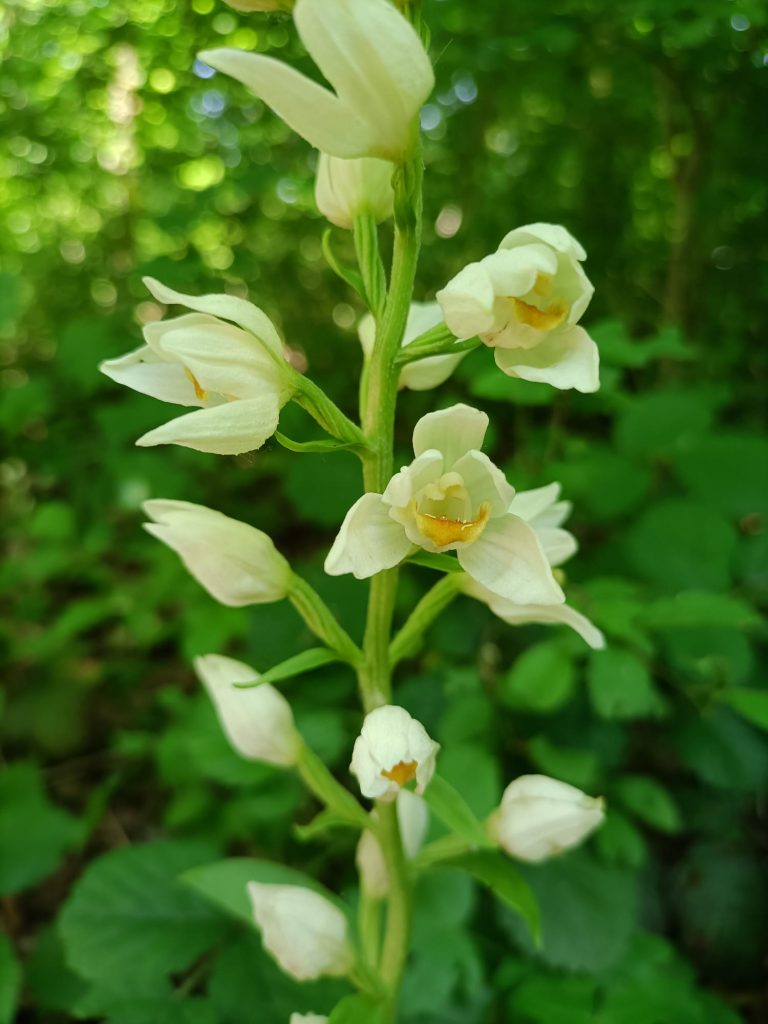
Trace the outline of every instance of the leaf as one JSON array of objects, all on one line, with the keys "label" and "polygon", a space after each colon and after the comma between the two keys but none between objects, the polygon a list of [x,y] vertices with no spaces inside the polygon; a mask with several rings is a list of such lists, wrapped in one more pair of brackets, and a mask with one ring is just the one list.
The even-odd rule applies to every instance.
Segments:
[{"label": "leaf", "polygon": [[653,629],[664,630],[685,627],[731,627],[737,629],[745,629],[761,624],[760,616],[752,606],[739,598],[726,594],[695,590],[679,592],[673,596],[656,598],[637,616],[643,624]]},{"label": "leaf", "polygon": [[132,847],[119,848],[94,861],[75,885],[60,918],[60,931],[69,964],[84,977],[114,988],[120,980],[138,988],[171,972],[182,970],[204,951],[217,942],[227,929],[227,920],[196,894],[178,882],[176,875],[211,856],[211,849],[203,844],[175,841],[160,841]]},{"label": "leaf", "polygon": [[383,1019],[383,1005],[374,1001],[366,996],[357,994],[345,997],[333,1010],[328,1019],[328,1024],[379,1024]]},{"label": "leaf", "polygon": [[662,832],[674,833],[679,831],[682,824],[679,810],[668,790],[656,780],[648,776],[636,775],[625,775],[616,782],[616,794],[619,801],[639,819]]},{"label": "leaf", "polygon": [[5,934],[0,934],[0,1024],[11,1024],[15,1018],[21,987],[21,968],[14,954],[13,948],[9,938]]},{"label": "leaf", "polygon": [[596,712],[603,718],[624,720],[647,717],[657,717],[664,714],[665,704],[655,688],[649,672],[642,661],[629,651],[611,647],[604,650],[591,652],[588,666],[587,677],[591,701]]},{"label": "leaf", "polygon": [[642,866],[648,859],[647,845],[641,832],[625,815],[609,804],[603,824],[595,835],[595,846],[601,858],[608,862],[635,868]]},{"label": "leaf", "polygon": [[365,300],[365,287],[361,276],[356,270],[343,266],[336,257],[331,245],[332,229],[328,228],[323,232],[321,244],[322,251],[328,265],[338,277],[343,280]]},{"label": "leaf", "polygon": [[499,899],[522,916],[534,941],[538,945],[541,933],[539,909],[536,899],[528,883],[509,859],[498,851],[480,851],[464,855],[446,862],[446,867],[457,867],[466,871],[496,894]]},{"label": "leaf", "polygon": [[82,826],[73,816],[51,803],[45,792],[39,767],[30,762],[17,762],[6,767],[0,775],[0,893],[14,893],[38,883],[55,869],[67,850],[76,845],[82,838]]},{"label": "leaf", "polygon": [[310,841],[332,829],[354,827],[347,818],[328,810],[324,810],[317,814],[311,821],[304,825],[294,824],[293,829],[294,833],[301,842]]},{"label": "leaf", "polygon": [[528,649],[520,656],[502,681],[500,695],[503,702],[509,707],[543,713],[547,713],[563,705],[571,696],[575,680],[575,670],[572,662],[556,643],[542,643]]},{"label": "leaf", "polygon": [[697,392],[667,392],[653,391],[633,399],[616,422],[614,433],[615,446],[620,453],[637,458],[669,457],[687,445],[710,426],[713,416],[712,399],[709,394]]},{"label": "leaf", "polygon": [[541,735],[529,740],[529,753],[534,763],[543,773],[569,783],[583,790],[590,790],[595,784],[598,773],[598,761],[596,755],[590,750],[568,747],[553,743],[545,736]]},{"label": "leaf", "polygon": [[487,835],[481,823],[475,816],[461,794],[442,777],[435,775],[424,792],[424,798],[430,809],[451,832],[466,840],[474,846],[483,847],[492,847],[493,843]]},{"label": "leaf", "polygon": [[341,660],[338,654],[326,648],[311,648],[280,663],[261,675],[257,681],[246,683],[235,683],[234,687],[244,689],[253,688],[266,683],[273,683],[294,677],[331,663]]},{"label": "leaf", "polygon": [[698,436],[675,457],[675,467],[679,477],[698,499],[732,519],[736,519],[752,514],[768,514],[768,442],[767,438],[754,434],[719,433],[712,436]]},{"label": "leaf", "polygon": [[339,451],[360,449],[361,445],[355,442],[344,442],[333,439],[321,439],[303,442],[296,441],[275,430],[274,437],[282,447],[296,453],[327,454]]},{"label": "leaf", "polygon": [[751,723],[763,729],[768,731],[768,691],[743,687],[735,687],[721,692],[720,697],[721,701],[732,708]]}]

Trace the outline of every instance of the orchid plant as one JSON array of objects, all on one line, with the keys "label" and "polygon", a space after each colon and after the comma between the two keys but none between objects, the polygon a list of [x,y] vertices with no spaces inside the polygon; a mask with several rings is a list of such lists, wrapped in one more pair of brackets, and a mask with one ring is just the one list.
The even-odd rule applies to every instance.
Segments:
[{"label": "orchid plant", "polygon": [[[230,456],[259,449],[270,437],[298,452],[350,450],[360,458],[364,492],[349,510],[326,556],[325,572],[369,580],[367,626],[359,644],[259,528],[187,501],[147,501],[148,531],[176,552],[192,575],[222,604],[240,606],[289,599],[322,644],[262,673],[215,652],[194,663],[231,745],[241,756],[297,772],[324,808],[305,833],[315,840],[331,827],[357,830],[359,886],[356,928],[341,901],[314,882],[255,875],[235,898],[247,901],[266,948],[293,978],[345,977],[356,990],[331,1012],[330,1020],[394,1022],[407,959],[413,888],[421,874],[446,863],[470,872],[518,910],[536,931],[536,906],[512,860],[541,861],[578,843],[603,820],[602,802],[552,778],[526,775],[511,782],[498,809],[484,823],[475,818],[460,793],[439,776],[439,746],[393,696],[393,670],[418,648],[430,623],[460,594],[483,602],[508,624],[538,622],[569,625],[593,648],[604,645],[600,631],[566,603],[558,566],[576,551],[576,541],[562,525],[571,509],[554,482],[520,493],[481,449],[489,422],[485,412],[461,404],[428,413],[413,426],[413,462],[395,472],[393,446],[398,389],[430,390],[445,381],[470,349],[492,347],[501,374],[590,393],[598,388],[598,349],[579,322],[593,294],[580,244],[563,227],[536,223],[507,232],[496,251],[463,268],[426,303],[412,302],[420,248],[423,168],[417,117],[435,82],[417,2],[384,0],[236,0],[238,8],[291,10],[297,31],[333,92],[271,57],[226,49],[203,52],[199,59],[244,84],[320,152],[316,185],[317,207],[332,224],[353,233],[358,267],[342,267],[326,244],[329,262],[359,294],[366,309],[359,327],[363,364],[357,420],[338,408],[316,382],[292,368],[277,329],[262,310],[242,298],[220,293],[191,297],[148,278],[145,284],[158,302],[184,312],[145,327],[145,346],[102,365],[103,373],[135,390],[190,410],[138,438],[138,445],[174,444]],[[363,716],[349,764],[362,800],[313,753],[297,730],[290,705],[275,684],[334,661],[346,663],[357,673]],[[438,579],[396,632],[392,631],[398,576],[411,562],[436,570]],[[281,409],[290,401],[301,404],[328,436],[321,442],[295,442],[278,432]],[[388,273],[380,256],[378,226],[393,221],[393,257]],[[430,813],[443,825],[443,835],[423,845]]]}]

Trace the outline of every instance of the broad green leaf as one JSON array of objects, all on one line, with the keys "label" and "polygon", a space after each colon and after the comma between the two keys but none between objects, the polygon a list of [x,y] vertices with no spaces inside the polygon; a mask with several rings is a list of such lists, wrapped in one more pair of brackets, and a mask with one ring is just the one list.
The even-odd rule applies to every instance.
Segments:
[{"label": "broad green leaf", "polygon": [[753,607],[741,599],[730,595],[703,591],[684,591],[672,596],[658,598],[649,604],[639,615],[639,620],[645,625],[653,629],[662,630],[684,627],[731,627],[737,629],[746,629],[759,624],[762,619]]},{"label": "broad green leaf", "polygon": [[439,756],[440,777],[455,788],[475,816],[482,822],[499,804],[502,792],[502,782],[499,761],[489,750],[486,744],[476,742],[466,742],[446,743]]},{"label": "broad green leaf", "polygon": [[543,713],[547,713],[565,704],[572,694],[575,681],[575,669],[571,660],[556,643],[540,643],[528,649],[519,657],[503,679],[500,691],[501,698],[509,707]]},{"label": "broad green leaf", "polygon": [[593,979],[581,977],[562,977],[552,974],[537,973],[527,977],[515,989],[509,1000],[509,1012],[511,1021],[524,1020],[533,1024],[595,1024],[594,1008],[596,983]]},{"label": "broad green leaf", "polygon": [[67,850],[78,844],[82,837],[81,824],[67,812],[52,803],[45,792],[41,773],[37,766],[29,762],[18,762],[7,767],[0,774],[0,893],[13,893],[38,883],[55,869]]},{"label": "broad green leaf", "polygon": [[768,512],[768,439],[757,434],[719,433],[713,436],[699,436],[675,456],[675,468],[680,478],[698,499],[732,519],[756,514],[765,516]]},{"label": "broad green leaf", "polygon": [[530,740],[528,748],[532,761],[541,772],[571,784],[588,792],[595,784],[599,769],[597,756],[591,750],[569,747],[552,743],[545,735],[540,735]]},{"label": "broad green leaf", "polygon": [[674,833],[680,830],[682,823],[680,813],[674,799],[666,788],[656,780],[648,776],[638,775],[624,775],[616,782],[615,787],[617,798],[627,809],[643,822],[663,832]]},{"label": "broad green leaf", "polygon": [[503,902],[521,915],[527,925],[534,942],[538,944],[541,932],[539,910],[536,899],[529,885],[512,862],[503,853],[483,850],[461,856],[446,863],[446,867],[458,867],[466,871],[483,884],[492,890]]},{"label": "broad green leaf", "polygon": [[710,425],[713,414],[711,396],[705,393],[652,391],[633,399],[618,419],[614,431],[615,443],[620,452],[631,457],[641,458],[662,457],[666,459],[681,449]]},{"label": "broad green leaf", "polygon": [[720,698],[722,702],[728,705],[751,723],[763,729],[768,731],[768,691],[753,689],[745,687],[737,687],[722,691]]},{"label": "broad green leaf", "polygon": [[210,857],[212,850],[204,844],[176,841],[159,841],[114,850],[92,863],[73,888],[60,919],[60,931],[69,964],[90,981],[116,988],[119,981],[138,987],[185,968],[199,955],[217,942],[229,927],[226,917],[177,880],[177,875]]},{"label": "broad green leaf", "polygon": [[340,660],[339,655],[326,648],[311,648],[284,661],[263,673],[256,681],[249,683],[236,683],[234,687],[244,689],[256,687],[265,683],[274,683],[297,676],[315,669]]},{"label": "broad green leaf", "polygon": [[0,934],[0,1024],[11,1024],[15,1018],[17,1006],[20,994],[22,977],[20,965],[17,960],[9,938],[5,934]]},{"label": "broad green leaf", "polygon": [[604,822],[595,835],[594,842],[599,855],[607,862],[634,868],[640,867],[648,860],[648,847],[640,830],[624,815],[609,802]]},{"label": "broad green leaf", "polygon": [[368,997],[359,994],[345,997],[332,1011],[328,1020],[328,1024],[377,1024],[384,1019],[383,1014],[384,1008],[381,1003],[377,1003]]},{"label": "broad green leaf", "polygon": [[609,719],[628,719],[658,717],[664,713],[665,704],[655,688],[650,673],[642,661],[630,652],[613,646],[604,650],[590,652],[587,676],[590,696],[594,709],[601,717]]},{"label": "broad green leaf", "polygon": [[424,798],[432,812],[451,832],[465,839],[474,846],[483,847],[490,847],[494,844],[487,835],[481,823],[475,816],[465,800],[458,791],[439,775],[434,775],[424,793]]}]

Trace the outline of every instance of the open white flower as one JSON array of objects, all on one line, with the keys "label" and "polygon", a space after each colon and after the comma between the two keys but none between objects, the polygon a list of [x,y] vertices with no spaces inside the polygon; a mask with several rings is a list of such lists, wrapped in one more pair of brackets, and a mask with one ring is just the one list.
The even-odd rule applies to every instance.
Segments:
[{"label": "open white flower", "polygon": [[570,785],[542,775],[526,775],[515,780],[505,789],[500,807],[489,819],[488,832],[508,854],[525,861],[537,862],[557,854],[577,844],[602,823],[604,814],[602,798],[592,798]]},{"label": "open white flower", "polygon": [[344,229],[352,229],[357,217],[366,212],[371,214],[378,224],[392,215],[394,196],[392,185],[394,166],[391,162],[372,158],[344,159],[320,153],[316,177],[315,198],[319,211],[332,223]]},{"label": "open white flower", "polygon": [[422,794],[434,774],[436,757],[439,747],[429,736],[421,723],[416,720],[402,707],[391,705],[385,705],[370,712],[365,718],[360,734],[355,742],[350,769],[357,777],[362,794],[371,799],[395,800],[404,785],[415,780],[417,794]]},{"label": "open white flower", "polygon": [[284,971],[300,981],[313,980],[321,976],[345,976],[354,963],[354,953],[348,938],[348,926],[346,917],[338,907],[317,892],[300,886],[249,882],[247,887],[256,924],[261,929],[264,946],[277,961]]},{"label": "open white flower", "polygon": [[[418,794],[406,789],[401,789],[397,796],[396,810],[401,840],[407,860],[413,860],[421,849],[428,826],[429,814],[426,802]],[[389,890],[389,877],[385,859],[379,840],[371,830],[363,830],[356,851],[356,862],[360,876],[362,886],[368,895],[377,899],[385,898]]]},{"label": "open white flower", "polygon": [[[448,379],[467,352],[432,356],[405,364],[400,370],[399,387],[413,390],[427,390],[438,386]],[[435,302],[422,303],[416,301],[410,305],[401,347],[406,347],[419,336],[442,322],[443,316],[439,305]],[[366,357],[370,357],[373,351],[375,341],[376,323],[374,317],[369,313],[362,318],[358,327],[358,336]]]},{"label": "open white flower", "polygon": [[574,388],[587,394],[599,388],[599,353],[595,344],[578,322],[588,305],[594,290],[579,264],[587,257],[580,244],[561,226],[538,223],[516,229],[505,236],[496,252],[463,268],[437,295],[449,329],[461,340],[478,335],[485,344],[494,348],[497,365],[510,376],[547,383],[562,389]]},{"label": "open white flower", "polygon": [[279,412],[295,391],[295,375],[283,357],[283,347],[274,325],[260,309],[243,299],[222,294],[197,297],[181,294],[148,277],[144,282],[158,302],[184,305],[192,312],[170,320],[151,323],[143,328],[147,344],[124,356],[102,362],[100,370],[113,380],[168,403],[198,408],[147,433],[136,442],[141,446],[171,443],[218,454],[238,454],[261,447],[277,428]]},{"label": "open white flower", "polygon": [[258,682],[259,674],[242,662],[220,655],[210,654],[195,659],[194,666],[212,701],[223,730],[234,749],[244,758],[289,768],[296,763],[300,740],[289,703],[278,690],[266,683],[240,690],[235,684]]},{"label": "open white flower", "polygon": [[394,566],[419,547],[429,552],[456,551],[460,566],[473,578],[499,596],[521,603],[556,604],[565,600],[534,529],[510,509],[515,493],[502,473],[480,450],[489,421],[486,414],[460,403],[448,409],[426,415],[416,425],[413,437],[415,460],[392,478],[383,494],[366,493],[350,508],[324,565],[331,576],[350,572],[357,578],[364,578]]},{"label": "open white flower", "polygon": [[297,0],[293,16],[301,40],[335,93],[272,57],[226,48],[200,52],[200,60],[240,81],[276,112],[292,129],[321,151],[342,158],[371,156],[399,163],[409,151],[415,137],[415,116],[435,85],[431,64],[416,31],[389,0]]},{"label": "open white flower", "polygon": [[145,529],[177,553],[192,576],[222,604],[236,606],[274,602],[286,597],[292,576],[289,564],[277,551],[267,535],[251,526],[203,506],[187,502],[164,499],[154,499],[144,503],[143,508],[153,522],[145,524]]}]

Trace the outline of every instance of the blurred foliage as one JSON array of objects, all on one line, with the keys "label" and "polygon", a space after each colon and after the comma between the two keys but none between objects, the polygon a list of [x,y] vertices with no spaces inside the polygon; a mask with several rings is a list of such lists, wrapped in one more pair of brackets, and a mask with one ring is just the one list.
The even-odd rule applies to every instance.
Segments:
[{"label": "blurred foliage", "polygon": [[[768,447],[761,418],[767,364],[760,328],[768,282],[765,108],[768,10],[757,0],[515,1],[424,0],[438,82],[423,115],[428,169],[425,242],[417,297],[428,297],[465,263],[490,251],[513,225],[538,220],[564,222],[587,247],[596,294],[587,321],[602,349],[603,389],[590,397],[508,380],[493,370],[487,351],[473,353],[439,394],[403,395],[400,442],[405,453],[413,422],[435,402],[474,401],[492,413],[494,456],[519,488],[561,479],[583,549],[568,568],[570,597],[608,634],[608,650],[589,653],[577,636],[544,627],[507,628],[476,603],[460,601],[432,629],[425,652],[400,670],[398,698],[443,743],[442,769],[479,815],[493,808],[507,779],[537,770],[607,796],[608,821],[584,851],[525,872],[542,905],[544,946],[534,951],[517,919],[456,872],[434,873],[420,886],[403,1018],[410,1024],[727,1024],[768,1019],[764,980],[768,903],[764,873],[768,698],[759,665],[766,648],[761,613],[768,600]],[[167,410],[98,376],[97,362],[139,344],[141,325],[161,315],[140,282],[146,273],[185,290],[246,292],[278,322],[297,357],[346,409],[353,410],[360,355],[354,328],[362,310],[324,265],[312,195],[314,154],[243,88],[193,61],[195,51],[214,42],[274,53],[312,72],[286,16],[240,15],[215,0],[9,0],[0,11],[0,366],[4,558],[0,566],[3,776],[0,780],[0,889],[7,936],[0,943],[0,1021],[105,1020],[117,1024],[247,1024],[284,1024],[292,1010],[330,1007],[339,986],[296,986],[274,967],[251,930],[214,910],[176,876],[225,852],[285,861],[350,894],[351,839],[300,844],[290,829],[316,810],[293,778],[240,760],[228,748],[187,664],[194,654],[225,650],[263,670],[312,642],[289,606],[234,610],[214,605],[173,557],[139,530],[141,500],[153,495],[204,502],[265,529],[359,634],[365,585],[322,576],[322,554],[361,482],[352,456],[294,456],[275,446],[226,462],[182,449],[133,449],[136,436],[167,418]],[[332,666],[285,685],[306,738],[343,778],[359,720],[351,674]],[[428,569],[405,572],[399,614],[403,617],[431,579]]]}]

